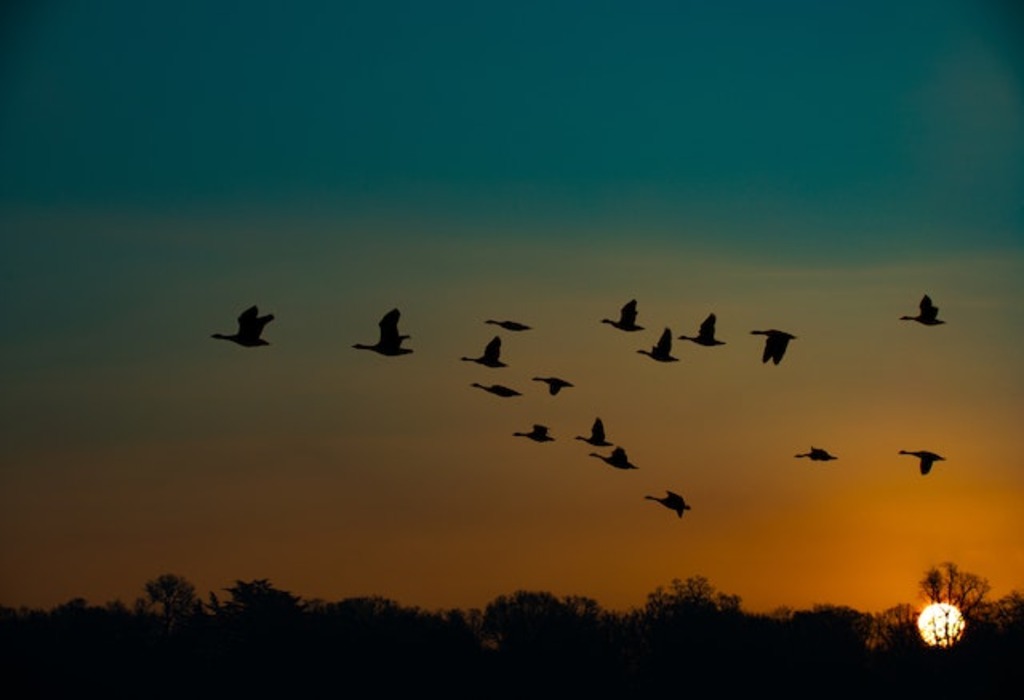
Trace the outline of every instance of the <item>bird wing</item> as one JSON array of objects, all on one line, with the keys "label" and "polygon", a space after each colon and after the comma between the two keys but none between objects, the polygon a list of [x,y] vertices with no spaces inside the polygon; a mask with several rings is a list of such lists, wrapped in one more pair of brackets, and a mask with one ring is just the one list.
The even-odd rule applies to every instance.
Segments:
[{"label": "bird wing", "polygon": [[770,335],[767,340],[765,348],[764,359],[771,358],[776,365],[780,362],[786,350],[789,339],[786,335]]},{"label": "bird wing", "polygon": [[635,299],[628,302],[621,308],[620,317],[620,322],[626,325],[633,325],[637,316],[637,302]]},{"label": "bird wing", "polygon": [[256,320],[258,316],[258,307],[254,304],[242,312],[237,319],[240,325],[248,324]]},{"label": "bird wing", "polygon": [[656,352],[661,353],[667,356],[670,353],[672,344],[672,338],[670,330],[667,327],[663,332],[655,348]]},{"label": "bird wing", "polygon": [[398,328],[398,324],[400,316],[400,312],[396,307],[384,315],[379,322],[380,334],[380,342],[383,344],[396,344],[400,342],[400,338]]},{"label": "bird wing", "polygon": [[489,360],[496,361],[500,358],[501,343],[501,339],[499,336],[495,336],[486,346],[484,352],[484,357]]},{"label": "bird wing", "polygon": [[933,457],[925,456],[920,457],[920,473],[923,475],[927,475],[930,471],[933,465],[934,461]]},{"label": "bird wing", "polygon": [[238,336],[255,339],[259,337],[264,326],[275,317],[271,314],[260,317],[258,314],[258,307],[253,305],[241,313],[238,317]]},{"label": "bird wing", "polygon": [[699,333],[700,337],[713,338],[715,331],[716,316],[713,312],[700,324]]},{"label": "bird wing", "polygon": [[596,418],[592,427],[591,434],[592,441],[597,442],[605,442],[605,431],[602,419]]},{"label": "bird wing", "polygon": [[933,320],[937,318],[938,308],[934,306],[929,296],[925,294],[920,303],[920,312],[922,317],[926,319]]}]

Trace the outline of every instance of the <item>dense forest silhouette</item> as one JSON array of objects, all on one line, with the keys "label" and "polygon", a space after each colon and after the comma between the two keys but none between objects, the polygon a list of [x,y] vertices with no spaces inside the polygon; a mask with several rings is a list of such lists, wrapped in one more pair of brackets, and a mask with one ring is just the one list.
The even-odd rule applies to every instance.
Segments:
[{"label": "dense forest silhouette", "polygon": [[967,631],[958,643],[947,648],[927,647],[916,628],[917,608],[904,603],[873,615],[844,606],[819,605],[803,610],[779,609],[767,614],[744,611],[739,597],[720,592],[702,575],[675,581],[650,593],[642,607],[623,612],[606,610],[590,598],[521,590],[495,598],[482,609],[428,611],[376,596],[349,598],[334,602],[304,599],[263,579],[240,581],[202,601],[187,578],[167,573],[146,582],[141,596],[130,606],[118,601],[97,607],[78,597],[48,610],[0,607],[0,628],[5,696],[22,698],[341,697],[395,697],[412,693],[451,698],[652,697],[668,694],[737,697],[737,693],[782,692],[789,697],[883,697],[978,698],[1017,697],[1024,680],[1024,593],[1017,591],[995,601],[986,600],[988,582],[949,563],[930,569],[920,583],[922,599],[957,603],[967,619]]}]

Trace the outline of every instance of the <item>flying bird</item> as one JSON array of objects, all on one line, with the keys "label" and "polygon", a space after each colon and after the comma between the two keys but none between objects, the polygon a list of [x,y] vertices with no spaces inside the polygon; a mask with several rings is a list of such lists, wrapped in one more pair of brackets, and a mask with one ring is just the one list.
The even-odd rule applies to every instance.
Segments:
[{"label": "flying bird", "polygon": [[621,307],[619,319],[615,320],[609,318],[605,318],[600,322],[609,324],[623,331],[636,331],[643,330],[643,327],[636,324],[637,312],[637,301],[633,299]]},{"label": "flying bird", "polygon": [[547,384],[550,395],[556,395],[564,388],[574,387],[573,384],[563,379],[556,377],[533,377],[533,381],[543,382]]},{"label": "flying bird", "polygon": [[526,325],[516,321],[508,320],[498,320],[488,319],[484,323],[497,325],[509,331],[521,331],[530,330],[531,326]]},{"label": "flying bird", "polygon": [[656,501],[660,503],[664,506],[676,512],[678,517],[681,518],[686,510],[690,510],[691,506],[685,502],[682,496],[670,490],[666,490],[666,496],[662,497],[647,495],[643,498]]},{"label": "flying bird", "polygon": [[825,449],[814,447],[812,446],[809,452],[794,455],[798,458],[809,458],[813,461],[828,461],[838,459],[836,456],[832,455]]},{"label": "flying bird", "polygon": [[411,336],[399,334],[398,325],[400,314],[399,309],[395,308],[385,314],[378,323],[380,331],[378,343],[372,345],[357,343],[352,346],[357,349],[371,350],[380,354],[388,356],[394,356],[412,353],[412,349],[402,347],[402,343]]},{"label": "flying bird", "polygon": [[926,293],[922,298],[919,304],[919,312],[917,316],[902,315],[899,320],[912,320],[927,326],[939,325],[946,322],[937,318],[939,308],[934,306],[929,296]]},{"label": "flying bird", "polygon": [[520,436],[528,438],[537,442],[543,442],[552,441],[555,439],[549,435],[548,427],[540,424],[534,424],[530,432],[514,432],[513,436]]},{"label": "flying bird", "polygon": [[671,362],[678,361],[678,358],[671,355],[672,339],[672,335],[669,328],[665,328],[657,344],[649,350],[641,349],[636,352],[647,355],[653,359],[660,362]]},{"label": "flying bird", "polygon": [[234,342],[242,346],[251,347],[269,345],[269,342],[260,337],[265,326],[275,318],[272,314],[259,316],[258,307],[254,305],[245,310],[237,317],[238,329],[236,333],[229,335],[218,333],[211,334],[212,338],[227,340]]},{"label": "flying bird", "polygon": [[708,346],[724,345],[726,343],[715,338],[715,333],[716,315],[712,313],[700,324],[697,336],[690,336],[682,335],[677,338],[683,340],[688,340],[701,345]]},{"label": "flying bird", "polygon": [[595,446],[610,446],[614,444],[607,441],[603,421],[599,417],[594,420],[591,430],[591,434],[588,436],[575,435],[575,439],[583,441]]},{"label": "flying bird", "polygon": [[618,469],[629,470],[638,468],[629,461],[625,450],[621,447],[616,447],[610,455],[606,456],[595,453],[588,453],[592,456],[597,458]]},{"label": "flying bird", "polygon": [[927,475],[936,461],[945,461],[944,457],[929,451],[912,451],[900,450],[898,454],[917,456],[919,459],[920,474]]},{"label": "flying bird", "polygon": [[762,358],[762,362],[766,363],[770,358],[777,366],[782,359],[791,340],[797,337],[787,332],[771,329],[769,330],[757,330],[751,331],[751,334],[758,334],[767,336],[765,342]]},{"label": "flying bird", "polygon": [[475,382],[470,385],[504,398],[518,396],[522,394],[516,390],[500,384],[495,384],[487,386]]},{"label": "flying bird", "polygon": [[500,336],[495,336],[492,340],[487,343],[483,353],[479,358],[464,357],[460,358],[464,361],[468,361],[475,362],[482,365],[494,368],[506,367],[507,365],[500,360],[500,354],[502,342]]}]

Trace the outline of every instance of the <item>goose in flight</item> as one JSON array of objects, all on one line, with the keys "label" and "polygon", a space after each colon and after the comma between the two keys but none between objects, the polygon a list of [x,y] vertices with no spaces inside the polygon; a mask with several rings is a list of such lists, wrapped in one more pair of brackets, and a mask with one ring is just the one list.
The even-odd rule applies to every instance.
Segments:
[{"label": "goose in flight", "polygon": [[615,320],[609,318],[605,318],[600,322],[609,324],[623,331],[636,331],[643,330],[643,327],[636,324],[637,312],[637,301],[633,299],[621,307],[619,319]]},{"label": "goose in flight", "polygon": [[672,335],[669,328],[665,328],[657,344],[649,350],[641,349],[636,352],[647,355],[653,359],[660,362],[671,362],[678,361],[678,358],[671,355]]},{"label": "goose in flight", "polygon": [[929,451],[912,451],[900,450],[898,454],[915,456],[919,458],[919,466],[921,475],[928,475],[935,461],[945,461],[944,457]]},{"label": "goose in flight", "polygon": [[251,347],[269,345],[269,342],[260,337],[265,326],[275,318],[272,314],[259,316],[258,307],[254,305],[245,310],[237,317],[238,329],[235,334],[227,335],[219,333],[211,334],[212,338],[227,340],[234,342],[242,346]]},{"label": "goose in flight", "polygon": [[643,498],[656,501],[660,503],[664,506],[676,512],[678,517],[681,518],[686,510],[690,510],[691,506],[685,502],[682,496],[670,490],[666,490],[666,496],[662,497],[647,495]]},{"label": "goose in flight", "polygon": [[902,315],[899,320],[909,320],[930,326],[943,324],[945,321],[938,319],[938,307],[934,306],[929,296],[926,293],[922,298],[919,304],[919,314],[916,316]]},{"label": "goose in flight", "polygon": [[401,347],[404,340],[411,336],[399,334],[398,323],[400,316],[400,311],[396,308],[385,314],[378,323],[380,331],[378,343],[372,345],[359,343],[354,344],[353,348],[371,350],[380,354],[388,356],[394,356],[412,353],[412,349]]},{"label": "goose in flight", "polygon": [[500,384],[495,384],[487,386],[475,382],[470,385],[476,387],[493,394],[504,398],[518,396],[522,394],[516,390]]},{"label": "goose in flight", "polygon": [[817,448],[812,446],[809,452],[794,455],[798,458],[809,458],[813,461],[828,461],[838,459],[836,456],[832,455],[826,450],[821,448]]},{"label": "goose in flight", "polygon": [[526,325],[516,321],[508,320],[500,320],[488,319],[484,323],[497,325],[509,331],[521,331],[530,330],[531,326]]},{"label": "goose in flight", "polygon": [[724,345],[725,343],[715,338],[715,333],[716,315],[712,313],[700,324],[697,336],[692,336],[680,335],[678,339],[691,341],[698,344],[706,346]]},{"label": "goose in flight", "polygon": [[533,377],[533,381],[543,382],[548,384],[549,395],[556,395],[564,388],[569,388],[574,386],[573,384],[563,379],[556,377],[541,377]]},{"label": "goose in flight", "polygon": [[762,362],[766,363],[770,358],[777,366],[782,359],[791,340],[797,337],[787,332],[771,329],[769,330],[757,330],[751,331],[751,334],[767,335],[765,342],[762,358]]},{"label": "goose in flight", "polygon": [[607,441],[603,421],[599,417],[595,419],[591,429],[591,434],[587,436],[576,435],[575,439],[583,441],[595,446],[611,446],[614,444]]},{"label": "goose in flight", "polygon": [[528,438],[537,442],[543,442],[552,441],[555,439],[549,435],[548,427],[540,424],[534,424],[530,432],[520,432],[518,431],[513,433],[514,436],[520,436]]},{"label": "goose in flight", "polygon": [[625,450],[621,447],[616,447],[608,457],[597,453],[589,453],[589,455],[597,458],[618,469],[629,470],[638,468],[629,461]]},{"label": "goose in flight", "polygon": [[501,342],[500,336],[495,336],[486,346],[483,353],[479,358],[464,357],[460,358],[464,361],[471,361],[488,367],[497,368],[508,366],[500,360]]}]

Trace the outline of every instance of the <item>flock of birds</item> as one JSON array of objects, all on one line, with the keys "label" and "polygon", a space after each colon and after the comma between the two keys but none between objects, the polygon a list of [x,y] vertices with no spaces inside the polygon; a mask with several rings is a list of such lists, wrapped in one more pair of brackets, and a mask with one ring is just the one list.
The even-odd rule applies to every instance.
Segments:
[{"label": "flock of birds", "polygon": [[[410,336],[399,332],[400,311],[396,308],[386,313],[379,322],[379,335],[376,344],[355,343],[352,348],[372,351],[385,356],[398,356],[413,353],[412,349],[403,346]],[[270,344],[261,337],[264,329],[274,318],[273,314],[260,315],[256,305],[243,311],[237,318],[238,329],[234,334],[213,333],[211,337],[233,342],[244,347],[256,347]],[[608,441],[602,420],[599,416],[594,422],[589,435],[578,435],[574,437],[595,447],[613,447],[607,456],[593,451],[588,454],[617,469],[630,470],[639,468],[631,462],[624,448]],[[780,364],[790,343],[798,336],[776,329],[749,331],[754,335],[766,336],[762,353],[762,363]],[[644,327],[637,324],[637,302],[634,298],[621,307],[618,318],[605,318],[600,321],[624,332],[642,331]],[[462,356],[461,360],[492,368],[507,367],[501,358],[502,339],[495,335],[486,345],[481,355],[476,357]],[[681,335],[676,338],[709,347],[725,345],[716,335],[716,316],[711,312],[700,325],[696,336]],[[636,350],[658,362],[673,362],[679,359],[672,355],[673,333],[666,327],[654,347]],[[918,315],[903,315],[898,318],[930,326],[944,324],[930,298],[926,293],[919,303]],[[665,496],[647,495],[643,498],[658,502],[681,517],[692,506],[679,494],[667,489]],[[899,454],[918,458],[920,474],[928,475],[936,461],[945,461],[943,456],[927,450],[900,450]],[[511,434],[541,443],[554,441],[547,426],[536,423],[529,432],[517,431]],[[474,381],[471,386],[503,398],[520,396],[521,392],[501,384],[485,385]],[[556,395],[563,389],[573,387],[571,382],[555,376],[536,376],[532,380],[547,384],[550,395]],[[839,458],[824,449],[812,446],[809,451],[794,456],[815,461],[831,461]],[[516,321],[488,319],[484,322],[512,332],[531,330],[530,326]]]}]

